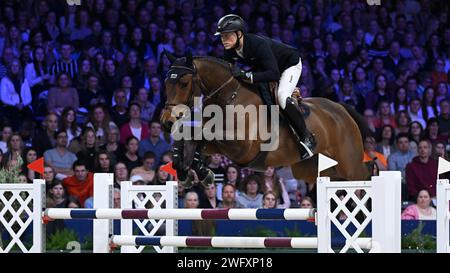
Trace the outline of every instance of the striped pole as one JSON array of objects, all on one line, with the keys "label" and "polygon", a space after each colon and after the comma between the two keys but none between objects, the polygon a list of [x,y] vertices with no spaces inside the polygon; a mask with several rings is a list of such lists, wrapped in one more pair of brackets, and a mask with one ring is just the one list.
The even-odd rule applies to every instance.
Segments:
[{"label": "striped pole", "polygon": [[186,220],[309,220],[315,216],[315,209],[66,209],[56,208],[46,210],[44,215],[54,219],[163,219]]},{"label": "striped pole", "polygon": [[[318,245],[317,237],[232,237],[202,237],[180,236],[130,236],[116,235],[111,238],[112,243],[121,246],[163,246],[186,247],[203,247],[226,248],[299,248],[316,249]],[[359,238],[355,240],[361,248],[373,250],[369,252],[380,252],[379,245],[370,238]]]}]

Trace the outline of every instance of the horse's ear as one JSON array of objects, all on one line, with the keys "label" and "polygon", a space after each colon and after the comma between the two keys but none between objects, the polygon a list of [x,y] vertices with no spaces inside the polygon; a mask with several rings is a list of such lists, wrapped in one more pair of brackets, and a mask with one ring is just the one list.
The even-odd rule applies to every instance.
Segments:
[{"label": "horse's ear", "polygon": [[162,53],[160,54],[162,55],[166,55],[170,62],[173,63],[177,58],[165,49],[164,49]]},{"label": "horse's ear", "polygon": [[186,63],[188,66],[192,66],[193,58],[192,53],[189,49],[187,52],[186,59]]}]

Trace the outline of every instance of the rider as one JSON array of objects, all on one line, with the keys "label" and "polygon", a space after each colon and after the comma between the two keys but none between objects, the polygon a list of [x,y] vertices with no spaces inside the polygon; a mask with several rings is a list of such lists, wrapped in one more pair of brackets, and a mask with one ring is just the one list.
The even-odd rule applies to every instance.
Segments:
[{"label": "rider", "polygon": [[305,151],[301,156],[302,160],[309,158],[313,155],[313,150],[316,145],[315,139],[312,133],[307,129],[303,115],[301,114],[295,101],[291,96],[301,75],[302,65],[298,50],[292,47],[264,36],[247,33],[244,30],[244,20],[238,15],[230,14],[223,17],[218,21],[215,35],[220,35],[225,49],[224,58],[231,63],[238,61],[251,67],[257,68],[252,72],[247,72],[235,65],[232,68],[232,73],[234,77],[240,78],[247,82],[254,83],[275,81],[279,81],[278,92],[278,103],[285,112]]}]

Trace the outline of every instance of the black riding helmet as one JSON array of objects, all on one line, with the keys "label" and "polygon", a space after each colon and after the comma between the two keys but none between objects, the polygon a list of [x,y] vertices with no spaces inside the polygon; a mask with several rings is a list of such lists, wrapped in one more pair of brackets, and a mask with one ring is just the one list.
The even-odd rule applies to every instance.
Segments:
[{"label": "black riding helmet", "polygon": [[240,31],[244,32],[244,20],[239,16],[234,14],[230,14],[223,17],[218,21],[215,35],[220,35],[221,33],[232,32]]},{"label": "black riding helmet", "polygon": [[243,34],[244,32],[244,20],[239,16],[234,14],[230,14],[223,17],[218,21],[215,35],[219,35],[222,33],[235,32],[237,37],[237,40],[234,46],[234,48],[239,48],[240,44],[240,38],[238,34],[238,31],[242,31]]}]

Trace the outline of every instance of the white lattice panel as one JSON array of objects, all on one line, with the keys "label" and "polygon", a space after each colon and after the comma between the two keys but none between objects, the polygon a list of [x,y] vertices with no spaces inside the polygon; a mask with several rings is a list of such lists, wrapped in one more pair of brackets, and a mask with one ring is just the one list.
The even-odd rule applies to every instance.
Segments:
[{"label": "white lattice panel", "polygon": [[[0,253],[19,252],[41,252],[44,247],[40,214],[42,211],[42,207],[44,200],[44,182],[41,180],[35,180],[34,184],[0,184],[0,234],[8,234],[2,238],[9,237],[11,240],[0,241]],[[28,238],[24,238],[28,229]]]},{"label": "white lattice panel", "polygon": [[[136,185],[131,185],[131,183],[126,182],[121,184],[122,192],[122,197],[127,196],[122,201],[122,208],[162,209],[169,208],[176,208],[175,204],[178,204],[176,187],[157,186],[153,185],[146,186]],[[135,219],[133,220],[121,220],[121,233],[124,235],[136,235],[141,234],[145,236],[164,235],[177,235],[176,224],[176,220],[154,219]],[[142,252],[146,246],[141,246],[137,247],[133,246],[122,246],[122,252]],[[167,247],[153,246],[156,252],[170,253],[175,252],[176,248],[172,247]],[[138,228],[133,230],[136,226]],[[173,182],[168,182],[173,184]]]}]

